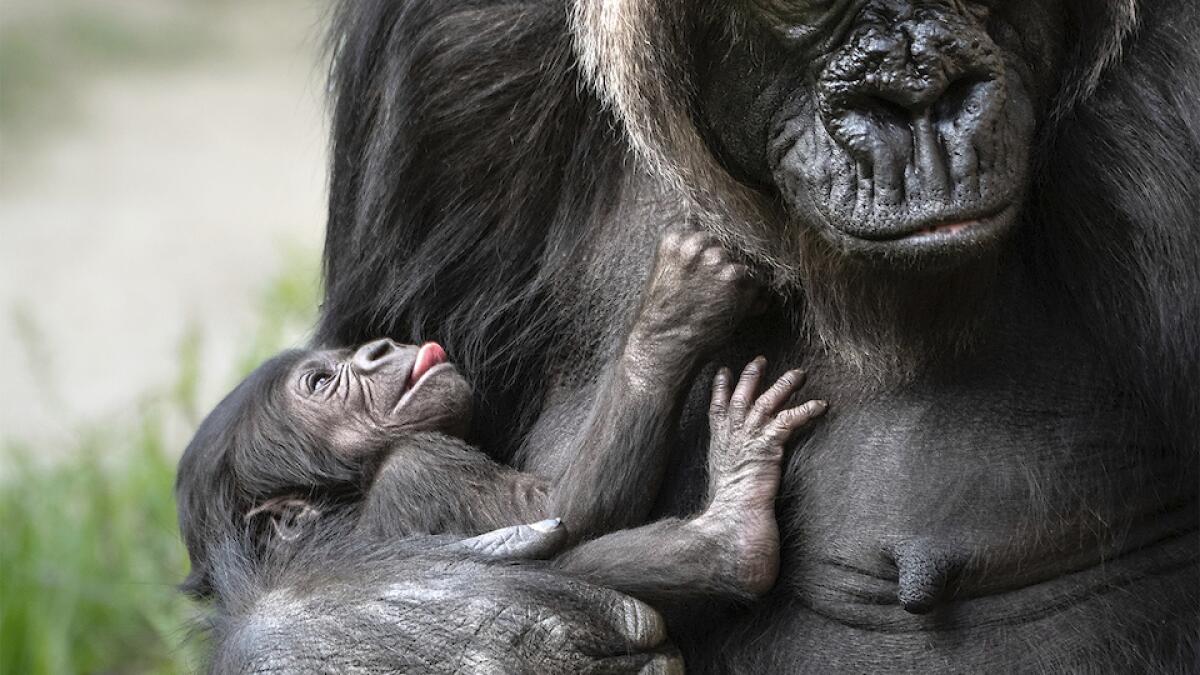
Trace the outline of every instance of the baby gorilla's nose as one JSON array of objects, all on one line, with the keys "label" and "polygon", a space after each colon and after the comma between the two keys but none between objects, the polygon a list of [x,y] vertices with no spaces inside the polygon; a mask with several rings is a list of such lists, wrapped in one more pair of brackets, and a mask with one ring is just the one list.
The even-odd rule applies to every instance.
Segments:
[{"label": "baby gorilla's nose", "polygon": [[382,339],[365,344],[356,351],[353,358],[353,364],[358,371],[365,373],[372,372],[393,359],[399,351],[399,345],[390,339]]}]

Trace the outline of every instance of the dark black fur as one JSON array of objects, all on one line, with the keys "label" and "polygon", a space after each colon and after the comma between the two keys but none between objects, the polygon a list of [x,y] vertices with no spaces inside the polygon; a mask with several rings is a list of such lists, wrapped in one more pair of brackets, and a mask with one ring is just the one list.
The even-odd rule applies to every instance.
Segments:
[{"label": "dark black fur", "polygon": [[[333,112],[333,161],[325,275],[329,290],[317,342],[349,344],[372,338],[372,328],[388,326],[386,333],[407,341],[434,339],[453,346],[468,371],[488,384],[477,399],[499,419],[512,420],[517,390],[527,390],[517,375],[541,370],[564,327],[545,309],[575,270],[572,254],[589,235],[579,214],[605,209],[618,193],[615,169],[626,153],[614,120],[598,108],[574,64],[565,8],[557,3],[470,2],[450,7],[439,3],[372,1],[348,4],[336,17],[333,80],[339,84]],[[512,441],[521,431],[510,427],[492,441]]]},{"label": "dark black fur", "polygon": [[[1200,7],[1190,0],[1068,0],[1057,91],[1039,117],[1030,192],[1011,249],[1000,259],[996,308],[977,343],[900,383],[865,388],[844,374],[802,328],[805,289],[790,289],[780,308],[729,344],[730,359],[758,350],[808,360],[844,415],[802,447],[784,484],[785,588],[739,623],[724,653],[733,668],[807,667],[958,669],[1012,667],[1103,671],[1110,665],[1180,669],[1196,658],[1196,466],[1200,448],[1200,47]],[[574,60],[567,7],[559,1],[362,0],[343,4],[335,31],[334,157],[320,342],[346,344],[374,334],[437,338],[461,353],[485,403],[477,429],[502,456],[536,464],[554,429],[525,436],[534,420],[587,397],[585,386],[611,343],[610,325],[625,321],[641,274],[653,229],[679,214],[639,184],[618,118],[604,108]],[[1100,542],[1098,557],[1116,556],[1105,576],[1068,552],[1041,576],[996,563],[963,582],[963,607],[925,620],[828,603],[847,590],[894,604],[895,569],[882,556],[848,572],[817,559],[824,541],[869,550],[893,528],[951,528],[964,514],[950,508],[925,512],[923,522],[889,522],[885,513],[823,519],[825,510],[899,479],[908,490],[895,509],[933,492],[1006,522],[1015,559],[1031,541]],[[686,412],[664,509],[679,512],[694,504],[704,433]],[[1035,581],[1059,578],[1065,569],[1090,571],[1063,577],[1074,593],[1049,629],[1009,610],[1026,606]],[[680,635],[697,667],[715,656],[711,639]],[[1021,626],[1040,631],[1036,649],[1003,641]],[[1149,580],[1141,591],[1111,592],[1139,574]],[[1142,564],[1132,541],[1165,552]],[[1022,479],[1028,485],[1011,504],[1001,500]],[[603,217],[630,213],[627,231]],[[875,474],[854,457],[879,457]],[[991,467],[969,469],[983,455]]]}]

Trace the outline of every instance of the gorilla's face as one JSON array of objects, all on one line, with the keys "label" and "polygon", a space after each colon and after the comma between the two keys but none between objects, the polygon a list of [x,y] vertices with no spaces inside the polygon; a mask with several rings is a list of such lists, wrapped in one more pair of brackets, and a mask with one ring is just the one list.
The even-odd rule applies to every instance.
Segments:
[{"label": "gorilla's face", "polygon": [[992,249],[1013,226],[1026,190],[1036,117],[1053,85],[1062,20],[1052,0],[745,0],[732,9],[712,15],[709,48],[700,58],[700,118],[711,145],[734,175],[779,197],[795,226],[810,228],[836,250],[858,258],[925,268],[951,266]]},{"label": "gorilla's face", "polygon": [[321,439],[342,456],[355,457],[385,447],[398,436],[416,431],[433,431],[455,436],[462,436],[469,427],[472,411],[471,387],[448,359],[442,347],[433,342],[419,346],[398,344],[389,339],[380,339],[355,349],[315,350],[295,366],[283,395],[294,423],[305,429],[309,437]]}]

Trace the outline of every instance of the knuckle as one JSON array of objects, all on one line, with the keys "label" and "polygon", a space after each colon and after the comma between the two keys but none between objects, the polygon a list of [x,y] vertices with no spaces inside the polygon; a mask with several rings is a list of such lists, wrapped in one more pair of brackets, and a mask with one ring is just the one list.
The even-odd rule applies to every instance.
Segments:
[{"label": "knuckle", "polygon": [[723,249],[712,247],[703,249],[701,256],[702,261],[707,265],[715,267],[725,262],[726,258]]},{"label": "knuckle", "polygon": [[653,608],[634,598],[628,597],[621,599],[617,608],[618,620],[618,626],[634,647],[643,649],[655,647],[667,639],[666,627],[662,618]]},{"label": "knuckle", "polygon": [[718,279],[725,282],[736,282],[742,279],[744,273],[736,269],[736,266],[729,265],[724,267],[718,271],[717,276]]},{"label": "knuckle", "polygon": [[688,259],[695,259],[699,257],[704,250],[703,243],[693,235],[682,241],[679,247],[683,256]]}]

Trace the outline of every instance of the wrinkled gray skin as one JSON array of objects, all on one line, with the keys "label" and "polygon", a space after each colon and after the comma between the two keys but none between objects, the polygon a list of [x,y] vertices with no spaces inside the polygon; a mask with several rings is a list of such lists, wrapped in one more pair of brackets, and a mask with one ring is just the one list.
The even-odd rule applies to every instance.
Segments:
[{"label": "wrinkled gray skin", "polygon": [[[217,651],[209,670],[214,673],[301,672],[362,673],[431,672],[509,673],[513,672],[682,673],[680,655],[668,645],[665,624],[653,608],[631,597],[547,570],[496,563],[494,557],[469,556],[454,548],[441,553],[423,544],[399,541],[385,552],[341,549],[335,557],[312,557],[303,568],[289,570],[288,584],[261,595],[246,587],[229,587],[250,602],[232,603],[223,609],[232,619],[218,625],[213,636]],[[486,579],[464,594],[461,579],[477,576]],[[399,622],[414,628],[402,634],[389,629]],[[329,593],[337,593],[338,603],[328,603]],[[546,612],[547,603],[554,603],[555,613]]]}]

